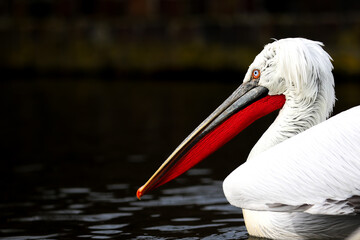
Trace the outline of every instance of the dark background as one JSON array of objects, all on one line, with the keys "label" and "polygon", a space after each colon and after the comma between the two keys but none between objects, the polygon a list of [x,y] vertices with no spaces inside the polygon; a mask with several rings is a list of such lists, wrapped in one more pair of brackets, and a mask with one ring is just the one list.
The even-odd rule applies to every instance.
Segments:
[{"label": "dark background", "polygon": [[[306,0],[302,1],[228,0],[109,0],[102,1],[96,0],[71,1],[67,0],[23,0],[5,1],[0,2],[1,70],[10,72],[10,78],[21,76],[25,78],[44,76],[49,78],[70,77],[77,79],[84,76],[102,78],[109,77],[116,80],[123,80],[124,76],[140,77],[157,73],[167,80],[174,77],[173,71],[181,73],[180,80],[207,80],[212,74],[192,76],[183,71],[235,73],[241,79],[243,73],[254,57],[271,38],[279,39],[287,37],[304,37],[323,42],[333,58],[336,72],[350,75],[359,74],[360,6],[359,1],[332,1],[322,0],[316,1]],[[222,74],[212,78],[219,81]],[[229,79],[225,77],[221,81]]]},{"label": "dark background", "polygon": [[[248,67],[255,57],[272,38],[303,37],[324,42],[326,51],[333,57],[338,100],[335,113],[359,104],[359,85],[357,79],[360,73],[360,1],[321,1],[201,0],[85,0],[81,1],[65,0],[26,0],[0,1],[0,63],[1,77],[0,96],[1,106],[0,129],[2,157],[1,175],[5,189],[2,193],[6,200],[17,196],[19,185],[24,192],[40,183],[83,185],[109,178],[142,184],[164,159],[181,141],[194,128],[240,84]],[[216,168],[214,175],[221,180],[236,166],[246,159],[249,150],[273,118],[263,121],[264,127],[252,127],[238,140],[232,143],[216,156],[226,156],[231,164],[222,166],[224,171],[216,175]],[[247,146],[238,162],[231,159],[239,144]],[[135,168],[124,171],[123,161],[142,162]]]}]

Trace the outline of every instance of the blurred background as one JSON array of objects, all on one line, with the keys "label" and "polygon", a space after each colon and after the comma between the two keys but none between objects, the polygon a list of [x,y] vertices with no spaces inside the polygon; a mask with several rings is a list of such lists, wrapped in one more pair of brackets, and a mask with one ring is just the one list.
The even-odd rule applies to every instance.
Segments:
[{"label": "blurred background", "polygon": [[333,57],[336,71],[348,74],[359,74],[359,56],[360,20],[359,16],[360,2],[352,1],[282,1],[248,0],[244,1],[234,0],[108,0],[104,1],[96,0],[73,1],[53,0],[5,0],[0,2],[1,60],[1,68],[11,72],[12,77],[24,76],[29,77],[47,76],[51,78],[65,76],[112,77],[119,81],[119,76],[140,76],[171,71],[195,70],[200,71],[234,71],[242,73],[262,47],[273,38],[277,39],[300,36],[324,42],[327,50]]},{"label": "blurred background", "polygon": [[[0,175],[0,202],[8,203],[37,194],[39,188],[76,187],[88,187],[92,189],[111,183],[127,183],[122,195],[135,198],[135,191],[156,169],[179,143],[240,84],[248,67],[264,45],[276,39],[291,37],[302,37],[323,42],[326,50],[333,58],[337,97],[335,113],[360,104],[360,85],[358,79],[360,75],[360,2],[355,0],[349,1],[322,0],[284,1],[247,0],[68,0],[1,0],[0,5],[0,104],[1,108],[0,127],[1,162]],[[212,169],[212,179],[221,180],[245,160],[252,146],[274,118],[274,114],[251,127],[199,166]],[[0,219],[7,222],[12,213]]]}]

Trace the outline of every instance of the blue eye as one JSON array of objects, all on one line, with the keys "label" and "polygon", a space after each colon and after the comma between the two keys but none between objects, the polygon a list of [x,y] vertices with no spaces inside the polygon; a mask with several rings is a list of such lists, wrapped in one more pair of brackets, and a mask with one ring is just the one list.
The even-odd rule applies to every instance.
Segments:
[{"label": "blue eye", "polygon": [[253,70],[252,74],[252,78],[255,79],[259,78],[260,76],[260,70],[256,69],[254,70]]}]

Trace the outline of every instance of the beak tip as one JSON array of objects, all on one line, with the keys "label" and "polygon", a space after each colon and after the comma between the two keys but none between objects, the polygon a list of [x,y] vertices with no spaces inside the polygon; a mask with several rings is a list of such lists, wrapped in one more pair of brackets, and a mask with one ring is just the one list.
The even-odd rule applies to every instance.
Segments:
[{"label": "beak tip", "polygon": [[141,187],[137,190],[137,191],[136,195],[139,200],[141,200],[141,198],[144,194],[143,190],[144,192],[144,186],[143,186]]}]

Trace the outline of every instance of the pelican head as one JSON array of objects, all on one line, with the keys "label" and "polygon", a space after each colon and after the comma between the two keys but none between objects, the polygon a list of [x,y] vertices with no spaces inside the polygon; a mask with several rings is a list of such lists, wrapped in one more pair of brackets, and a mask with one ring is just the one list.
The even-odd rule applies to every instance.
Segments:
[{"label": "pelican head", "polygon": [[[175,178],[189,169],[215,151],[239,133],[257,119],[277,109],[281,109],[279,115],[272,126],[265,133],[253,149],[249,157],[254,155],[326,119],[331,112],[335,101],[334,82],[332,71],[331,57],[322,49],[322,43],[301,38],[289,38],[272,42],[264,47],[249,67],[242,84],[237,88],[231,96],[227,99],[184,140],[166,160],[149,180],[137,192],[138,199],[147,192]],[[274,128],[277,128],[277,136],[268,132],[274,132]],[[290,124],[293,120],[296,124]],[[284,125],[284,129],[278,130]]]},{"label": "pelican head", "polygon": [[[244,78],[243,83],[251,81],[251,76],[254,70],[258,69],[261,75],[258,85],[267,88],[269,95],[285,95],[286,100],[295,100],[302,103],[302,108],[314,107],[318,107],[321,117],[328,117],[332,110],[335,101],[334,82],[332,71],[333,67],[331,63],[331,57],[322,49],[323,43],[302,38],[286,38],[266,45],[262,51],[257,55],[254,61],[250,66]],[[316,106],[313,105],[317,101]]]},{"label": "pelican head", "polygon": [[249,159],[275,145],[325,120],[330,116],[335,102],[334,79],[332,73],[333,68],[329,54],[323,50],[321,42],[300,38],[289,38],[282,39],[266,45],[262,51],[257,55],[254,61],[250,66],[244,78],[244,83],[249,81],[255,69],[259,69],[261,75],[258,85],[267,88],[269,96],[284,95],[286,99],[285,105],[283,106],[277,119],[269,128],[253,148],[248,158]]}]

